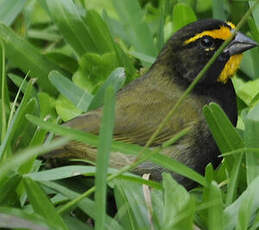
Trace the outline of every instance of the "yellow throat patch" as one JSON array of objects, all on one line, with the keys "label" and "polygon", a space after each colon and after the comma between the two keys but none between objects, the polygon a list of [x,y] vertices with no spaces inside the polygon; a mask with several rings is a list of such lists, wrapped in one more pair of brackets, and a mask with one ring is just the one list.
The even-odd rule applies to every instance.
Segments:
[{"label": "yellow throat patch", "polygon": [[[184,43],[186,45],[192,42],[194,42],[198,39],[204,36],[209,36],[215,39],[219,39],[226,40],[231,37],[232,33],[229,27],[225,26],[221,26],[219,29],[209,30],[201,32],[186,40]],[[242,57],[242,54],[238,54],[230,57],[230,59],[229,59],[217,80],[217,81],[221,82],[225,84],[228,80],[230,78],[234,75],[238,68],[239,68]],[[230,22],[226,22],[233,30],[236,26]]]}]

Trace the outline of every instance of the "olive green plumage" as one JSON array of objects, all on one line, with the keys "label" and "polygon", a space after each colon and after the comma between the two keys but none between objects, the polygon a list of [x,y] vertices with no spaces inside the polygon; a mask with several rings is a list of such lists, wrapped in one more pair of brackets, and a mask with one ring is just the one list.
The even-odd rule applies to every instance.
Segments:
[{"label": "olive green plumage", "polygon": [[[212,52],[205,51],[205,47],[201,45],[202,38],[185,46],[184,41],[198,33],[207,30],[219,29],[221,25],[228,26],[222,21],[209,19],[197,22],[185,27],[173,35],[167,43],[150,69],[146,74],[134,81],[118,92],[116,99],[114,139],[140,145],[144,145],[170,110],[181,96],[186,88],[208,61],[224,40],[218,39],[214,39],[215,50]],[[191,127],[191,131],[177,143],[163,150],[164,154],[176,159],[199,172],[203,173],[205,166],[211,161],[215,167],[219,164],[218,151],[217,147],[211,135],[202,112],[203,106],[211,102],[216,102],[224,109],[234,126],[237,120],[237,112],[235,94],[231,80],[225,84],[217,81],[218,77],[229,59],[230,55],[222,54],[211,67],[205,76],[179,108],[176,113],[162,131],[155,139],[151,147],[157,146],[169,139],[184,128]],[[48,156],[52,158],[84,158],[94,161],[96,156],[96,149],[81,143],[72,141],[67,145]],[[102,108],[80,116],[66,123],[64,125],[91,133],[98,134],[102,112]],[[152,179],[161,180],[161,174],[165,169],[150,162],[145,162],[132,171],[141,175],[144,173],[150,173]],[[110,166],[118,168],[128,164],[134,160],[134,156],[125,155],[121,153],[111,153]],[[176,179],[187,187],[192,185],[191,181],[180,176],[173,174]]]}]

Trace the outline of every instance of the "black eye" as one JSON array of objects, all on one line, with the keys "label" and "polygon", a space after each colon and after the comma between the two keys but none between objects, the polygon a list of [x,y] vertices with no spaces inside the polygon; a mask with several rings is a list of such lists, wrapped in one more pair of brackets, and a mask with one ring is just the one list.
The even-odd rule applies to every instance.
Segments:
[{"label": "black eye", "polygon": [[214,42],[213,38],[212,38],[208,36],[205,36],[200,39],[200,43],[201,47],[206,48],[210,48],[214,46]]}]

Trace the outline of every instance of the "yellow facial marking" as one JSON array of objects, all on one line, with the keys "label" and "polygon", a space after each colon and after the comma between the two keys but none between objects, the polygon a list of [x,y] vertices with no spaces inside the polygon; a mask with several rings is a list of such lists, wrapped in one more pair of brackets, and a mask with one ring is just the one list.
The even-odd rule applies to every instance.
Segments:
[{"label": "yellow facial marking", "polygon": [[235,29],[235,25],[231,22],[227,21],[229,22],[225,22],[233,29]]},{"label": "yellow facial marking", "polygon": [[217,81],[221,82],[225,84],[229,78],[231,78],[235,73],[239,67],[242,58],[242,54],[238,54],[230,57],[230,58],[226,64],[220,75],[217,80]]},{"label": "yellow facial marking", "polygon": [[226,40],[231,37],[232,34],[230,28],[226,26],[221,26],[219,29],[204,31],[200,33],[199,33],[194,36],[190,38],[185,41],[184,42],[185,46],[186,45],[197,40],[198,39],[204,36],[209,36],[215,39],[219,39]]}]

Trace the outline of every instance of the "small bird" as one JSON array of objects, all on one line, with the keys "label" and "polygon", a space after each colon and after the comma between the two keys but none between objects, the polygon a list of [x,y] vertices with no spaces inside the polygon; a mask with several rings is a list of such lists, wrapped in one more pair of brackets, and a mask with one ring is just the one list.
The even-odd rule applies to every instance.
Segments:
[{"label": "small bird", "polygon": [[[183,93],[224,41],[232,35],[235,27],[232,23],[213,19],[205,19],[190,24],[177,31],[167,42],[150,69],[142,76],[132,82],[118,92],[116,97],[115,118],[113,137],[117,140],[144,146],[158,126]],[[239,32],[233,39],[216,60],[183,103],[168,123],[154,140],[151,147],[159,146],[184,128],[190,127],[190,132],[173,145],[162,150],[164,154],[181,162],[200,173],[204,173],[205,166],[210,162],[216,167],[220,162],[218,155],[219,151],[206,123],[202,110],[203,106],[211,102],[219,104],[228,116],[234,126],[237,121],[237,112],[236,97],[232,82],[228,79],[234,74],[239,66],[243,52],[258,45],[256,42]],[[88,145],[76,141],[72,141],[47,157],[54,158],[82,158],[95,161],[97,149]],[[102,107],[75,118],[64,125],[95,134],[99,132],[102,113]],[[152,180],[161,180],[161,173],[167,170],[147,161],[131,171],[139,175],[149,173]],[[120,168],[133,162],[135,157],[116,152],[112,152],[110,159],[110,167]],[[188,188],[192,187],[193,181],[171,172],[176,180]]]}]

